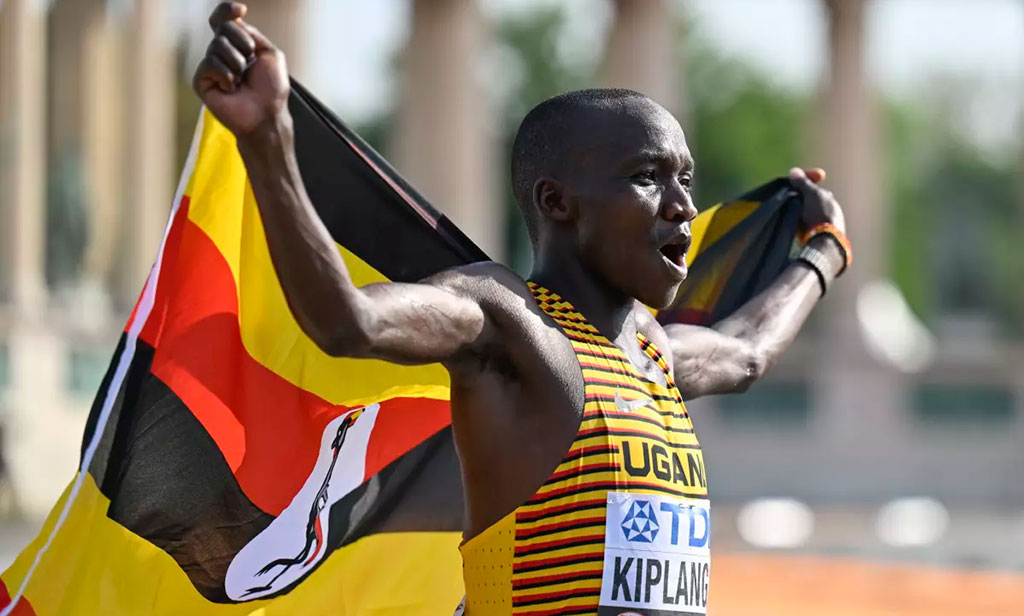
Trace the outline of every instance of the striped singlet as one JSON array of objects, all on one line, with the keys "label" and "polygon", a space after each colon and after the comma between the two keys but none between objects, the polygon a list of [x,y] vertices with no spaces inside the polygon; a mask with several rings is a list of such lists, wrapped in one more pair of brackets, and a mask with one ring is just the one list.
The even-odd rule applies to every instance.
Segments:
[{"label": "striped singlet", "polygon": [[528,283],[540,308],[560,325],[573,346],[584,378],[584,406],[579,430],[560,464],[532,497],[494,525],[462,544],[467,616],[530,615],[705,614],[709,576],[709,506],[703,457],[688,414],[663,357],[651,341],[638,332],[638,346],[663,369],[668,387],[646,379],[617,348],[566,301],[544,287]]}]

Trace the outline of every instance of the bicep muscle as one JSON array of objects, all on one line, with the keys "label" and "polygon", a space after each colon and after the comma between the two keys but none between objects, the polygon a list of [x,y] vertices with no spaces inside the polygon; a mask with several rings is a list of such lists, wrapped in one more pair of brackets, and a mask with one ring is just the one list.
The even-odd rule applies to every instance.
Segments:
[{"label": "bicep muscle", "polygon": [[487,326],[487,320],[482,308],[478,302],[453,290],[428,283],[378,283],[361,288],[361,343],[353,356],[371,357],[404,364],[421,364],[450,361],[472,348],[482,337]]}]

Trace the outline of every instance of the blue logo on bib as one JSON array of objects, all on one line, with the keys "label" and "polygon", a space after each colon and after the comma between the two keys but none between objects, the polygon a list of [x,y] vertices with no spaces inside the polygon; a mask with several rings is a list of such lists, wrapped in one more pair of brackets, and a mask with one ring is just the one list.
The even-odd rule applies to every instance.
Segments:
[{"label": "blue logo on bib", "polygon": [[626,539],[631,542],[652,543],[657,535],[659,526],[654,510],[649,501],[643,500],[634,500],[621,524]]}]

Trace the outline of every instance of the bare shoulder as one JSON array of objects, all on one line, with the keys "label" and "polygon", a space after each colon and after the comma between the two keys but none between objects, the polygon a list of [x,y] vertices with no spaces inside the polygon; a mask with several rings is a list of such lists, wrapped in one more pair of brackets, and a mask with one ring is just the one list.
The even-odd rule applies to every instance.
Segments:
[{"label": "bare shoulder", "polygon": [[507,301],[515,297],[526,298],[532,297],[529,288],[525,280],[508,267],[496,262],[487,261],[469,264],[444,270],[425,279],[421,282],[436,286],[458,295],[477,300],[484,306],[498,302]]},{"label": "bare shoulder", "polygon": [[477,303],[486,316],[490,333],[486,338],[485,348],[479,349],[483,355],[509,355],[516,364],[520,361],[531,362],[558,346],[561,330],[538,306],[526,281],[518,273],[503,265],[492,262],[482,262],[444,270],[422,281]]},{"label": "bare shoulder", "polygon": [[530,315],[535,315],[540,312],[532,298],[532,294],[525,280],[514,271],[504,265],[493,262],[480,262],[448,269],[427,278],[423,282],[442,288],[452,293],[471,300],[478,304],[491,323],[500,327],[521,322]]}]

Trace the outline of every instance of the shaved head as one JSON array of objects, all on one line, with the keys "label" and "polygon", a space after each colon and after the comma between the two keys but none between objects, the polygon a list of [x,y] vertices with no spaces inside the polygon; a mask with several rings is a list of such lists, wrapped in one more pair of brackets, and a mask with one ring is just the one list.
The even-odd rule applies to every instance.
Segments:
[{"label": "shaved head", "polygon": [[511,159],[511,177],[515,199],[524,216],[531,239],[537,242],[538,213],[533,203],[533,191],[537,180],[543,177],[559,177],[579,161],[579,153],[600,138],[599,117],[609,112],[632,114],[659,112],[669,113],[645,95],[629,89],[586,89],[561,94],[543,101],[534,107],[524,118],[514,140]]}]

